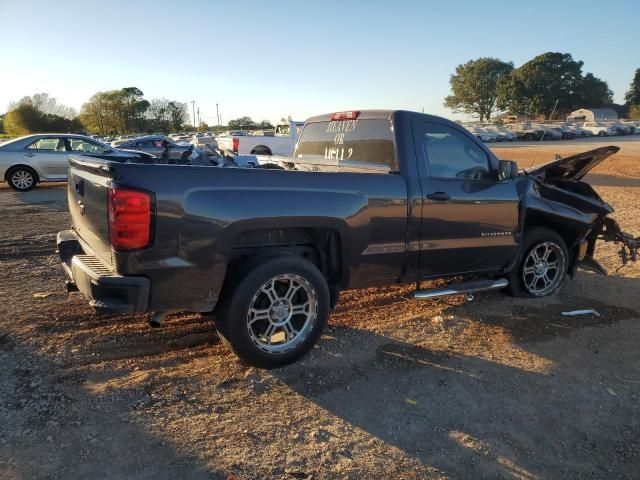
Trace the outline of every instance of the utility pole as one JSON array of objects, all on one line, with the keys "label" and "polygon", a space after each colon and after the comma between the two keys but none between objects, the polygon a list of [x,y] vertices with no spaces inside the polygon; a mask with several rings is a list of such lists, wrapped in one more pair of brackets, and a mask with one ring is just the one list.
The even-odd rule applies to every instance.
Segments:
[{"label": "utility pole", "polygon": [[218,103],[216,103],[216,107],[217,121],[217,125],[220,126],[220,117]]},{"label": "utility pole", "polygon": [[199,107],[197,111],[198,117],[198,129],[201,126],[200,111]]},{"label": "utility pole", "polygon": [[194,129],[196,129],[196,125],[195,108],[195,103],[197,103],[193,100],[191,101],[192,105],[193,119],[193,123]]}]

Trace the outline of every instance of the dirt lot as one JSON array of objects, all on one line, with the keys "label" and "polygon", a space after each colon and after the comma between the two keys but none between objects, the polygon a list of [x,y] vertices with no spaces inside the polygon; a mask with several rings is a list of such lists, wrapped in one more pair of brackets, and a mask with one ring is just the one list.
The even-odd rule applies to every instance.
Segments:
[{"label": "dirt lot", "polygon": [[[150,330],[143,316],[131,318],[96,316],[78,294],[66,294],[54,250],[55,232],[68,226],[64,188],[56,185],[20,195],[0,186],[0,440],[0,479],[27,478],[243,479],[520,478],[639,478],[640,451],[640,264],[605,277],[582,273],[564,285],[559,294],[545,300],[515,300],[498,293],[478,295],[471,304],[461,298],[417,302],[409,300],[410,287],[399,287],[344,293],[322,341],[304,361],[280,370],[262,371],[243,366],[218,343],[210,319],[192,314],[173,315],[164,329]],[[617,210],[617,217],[627,229],[640,233],[640,145],[637,141],[598,169],[591,182]],[[550,143],[540,147],[496,148],[501,157],[519,160],[523,166],[581,150],[581,146]],[[613,273],[618,263],[614,246],[604,246],[597,256]],[[602,316],[562,317],[560,311],[594,307]]]}]

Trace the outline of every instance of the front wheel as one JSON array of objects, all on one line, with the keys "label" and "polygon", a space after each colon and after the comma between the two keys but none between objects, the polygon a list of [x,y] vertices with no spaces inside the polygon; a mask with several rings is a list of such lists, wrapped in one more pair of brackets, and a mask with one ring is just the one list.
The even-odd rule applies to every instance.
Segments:
[{"label": "front wheel", "polygon": [[543,227],[535,227],[525,233],[522,249],[524,253],[518,264],[508,276],[509,284],[506,290],[510,295],[518,297],[543,297],[553,294],[563,282],[568,268],[568,251],[565,243],[561,236],[554,231]]},{"label": "front wheel", "polygon": [[315,265],[301,257],[283,256],[254,263],[225,286],[222,302],[215,314],[217,328],[222,340],[236,355],[249,364],[264,368],[272,368],[282,366],[297,360],[309,351],[318,340],[326,324],[330,312],[331,298],[325,278]]}]

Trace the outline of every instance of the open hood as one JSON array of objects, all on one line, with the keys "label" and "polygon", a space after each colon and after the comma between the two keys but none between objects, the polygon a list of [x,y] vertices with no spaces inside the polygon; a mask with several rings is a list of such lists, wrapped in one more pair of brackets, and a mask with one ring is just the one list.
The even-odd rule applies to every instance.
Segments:
[{"label": "open hood", "polygon": [[608,146],[599,148],[554,161],[540,166],[534,167],[527,172],[529,175],[537,177],[548,182],[567,181],[579,181],[592,169],[610,156],[618,152],[620,148],[616,146]]}]

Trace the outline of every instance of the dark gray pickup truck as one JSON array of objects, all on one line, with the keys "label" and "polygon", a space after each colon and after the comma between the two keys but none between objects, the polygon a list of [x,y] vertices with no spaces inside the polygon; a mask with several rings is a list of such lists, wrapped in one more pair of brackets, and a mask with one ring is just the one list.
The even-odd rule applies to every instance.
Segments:
[{"label": "dark gray pickup truck", "polygon": [[[122,163],[78,156],[70,158],[68,197],[73,229],[58,233],[58,247],[71,289],[79,289],[97,310],[114,313],[151,312],[151,325],[160,325],[165,314],[174,311],[213,312],[221,338],[239,357],[257,366],[272,367],[294,361],[310,349],[320,336],[341,289],[362,288],[402,282],[416,282],[416,299],[503,288],[511,295],[541,297],[555,292],[567,274],[573,276],[579,266],[604,273],[593,257],[596,240],[620,242],[622,261],[637,258],[639,240],[623,232],[609,215],[613,210],[588,184],[580,181],[590,169],[618,150],[617,146],[601,148],[519,173],[514,162],[498,160],[483,144],[459,125],[438,117],[404,111],[353,111],[319,116],[307,120],[292,158],[277,158],[266,168],[250,168]],[[421,290],[420,281],[449,276],[453,282],[445,289]]]}]

